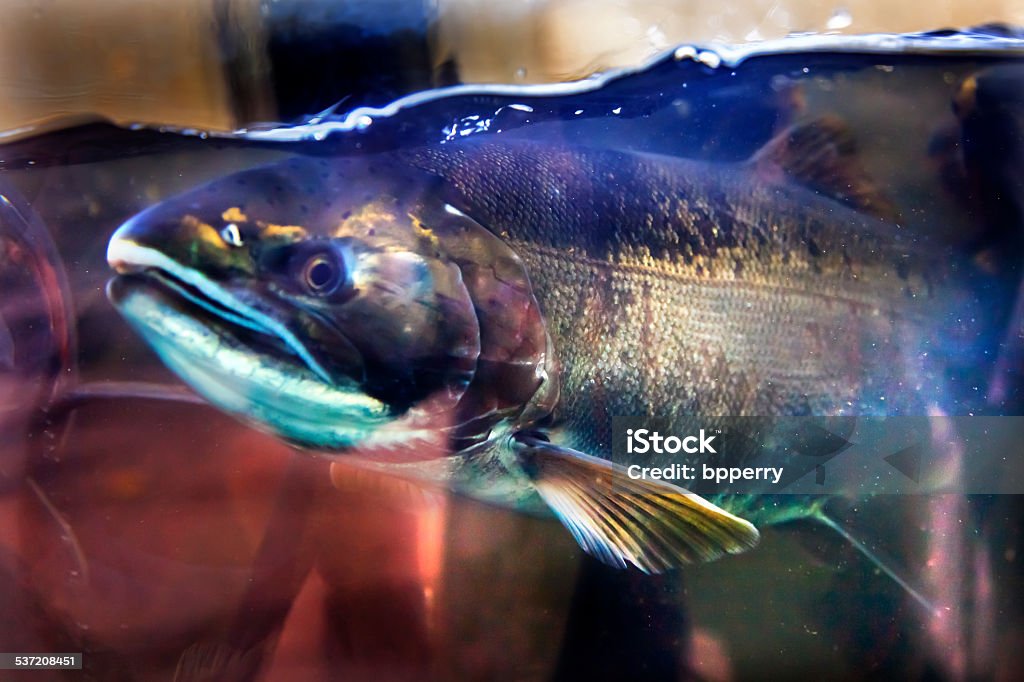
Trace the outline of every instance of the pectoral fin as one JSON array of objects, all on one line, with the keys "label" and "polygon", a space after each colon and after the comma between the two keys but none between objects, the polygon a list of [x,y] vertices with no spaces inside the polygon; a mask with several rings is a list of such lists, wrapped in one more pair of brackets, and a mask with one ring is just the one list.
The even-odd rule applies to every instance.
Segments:
[{"label": "pectoral fin", "polygon": [[698,496],[666,482],[631,478],[621,466],[534,438],[521,438],[517,457],[539,493],[585,551],[607,564],[622,568],[630,564],[647,573],[660,573],[690,563],[709,561],[727,553],[738,553],[755,546],[760,534],[752,524],[725,511]]}]

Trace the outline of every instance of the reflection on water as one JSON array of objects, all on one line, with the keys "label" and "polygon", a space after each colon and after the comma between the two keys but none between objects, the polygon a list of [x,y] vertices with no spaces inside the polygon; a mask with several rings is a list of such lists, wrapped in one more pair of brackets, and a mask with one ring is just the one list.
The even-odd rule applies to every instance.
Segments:
[{"label": "reflection on water", "polygon": [[[976,102],[973,119],[957,118],[951,104],[966,78],[1004,58],[979,51],[973,54],[920,56],[800,53],[752,59],[735,69],[672,59],[594,92],[550,98],[480,95],[430,102],[350,133],[286,144],[239,139],[204,139],[96,126],[0,146],[2,192],[12,203],[0,211],[0,273],[4,285],[0,324],[0,506],[0,585],[8,608],[0,624],[0,649],[7,651],[83,651],[87,680],[248,679],[260,672],[267,679],[612,679],[753,678],[821,673],[840,679],[907,674],[920,678],[1010,677],[1020,662],[1019,500],[1010,496],[923,495],[837,501],[845,520],[943,607],[933,618],[839,538],[824,529],[795,526],[768,530],[755,551],[656,579],[608,571],[583,555],[559,524],[343,467],[296,451],[174,390],[154,396],[152,383],[177,386],[177,381],[118,317],[105,296],[107,240],[114,227],[147,206],[210,179],[292,154],[344,154],[488,134],[726,161],[742,160],[792,121],[834,113],[850,124],[869,172],[900,207],[903,229],[925,231],[988,267],[994,284],[974,294],[993,312],[990,335],[1010,345],[1020,252],[1020,213],[978,210],[985,190],[1000,182],[999,201],[1021,207],[1019,101]],[[992,364],[963,365],[948,377],[950,413],[1020,414],[1019,356],[1005,355],[999,401],[985,400]],[[996,143],[965,131],[1002,131]],[[36,679],[65,679],[59,673],[38,673]]]}]

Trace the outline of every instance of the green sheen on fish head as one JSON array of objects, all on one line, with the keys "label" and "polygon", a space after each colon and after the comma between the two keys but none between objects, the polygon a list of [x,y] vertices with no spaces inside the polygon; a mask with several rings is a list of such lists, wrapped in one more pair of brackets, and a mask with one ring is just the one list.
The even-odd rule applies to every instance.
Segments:
[{"label": "green sheen on fish head", "polygon": [[[110,299],[169,367],[211,403],[289,441],[310,448],[335,450],[427,440],[440,429],[456,438],[485,439],[495,423],[538,408],[533,401],[547,377],[548,340],[519,260],[483,227],[439,199],[438,179],[385,156],[344,159],[298,158],[228,176],[151,207],[123,224],[110,239],[107,261],[120,275],[110,284]],[[531,369],[495,389],[513,367]]]}]

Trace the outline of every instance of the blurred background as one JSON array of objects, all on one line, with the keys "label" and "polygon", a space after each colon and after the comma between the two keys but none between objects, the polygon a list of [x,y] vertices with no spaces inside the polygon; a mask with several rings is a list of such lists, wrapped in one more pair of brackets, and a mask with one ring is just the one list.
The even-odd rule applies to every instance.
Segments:
[{"label": "blurred background", "polygon": [[348,93],[352,104],[381,104],[409,91],[457,82],[536,83],[576,79],[611,68],[635,65],[680,43],[746,43],[780,38],[798,32],[840,33],[909,32],[992,23],[1024,24],[1024,0],[939,1],[894,3],[869,0],[601,0],[345,0],[101,0],[1,0],[0,33],[0,130],[12,131],[43,119],[70,114],[97,114],[119,122],[146,122],[226,131],[258,121],[288,120],[321,111]]}]

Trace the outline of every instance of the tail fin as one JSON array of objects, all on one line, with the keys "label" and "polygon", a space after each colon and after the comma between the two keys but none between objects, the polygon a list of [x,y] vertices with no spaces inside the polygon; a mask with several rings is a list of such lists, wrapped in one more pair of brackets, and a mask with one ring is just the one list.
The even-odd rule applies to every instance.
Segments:
[{"label": "tail fin", "polygon": [[819,510],[811,518],[836,532],[875,566],[909,594],[930,615],[935,616],[940,613],[939,609],[906,579],[902,576],[890,565],[880,557],[878,553],[825,513]]}]

